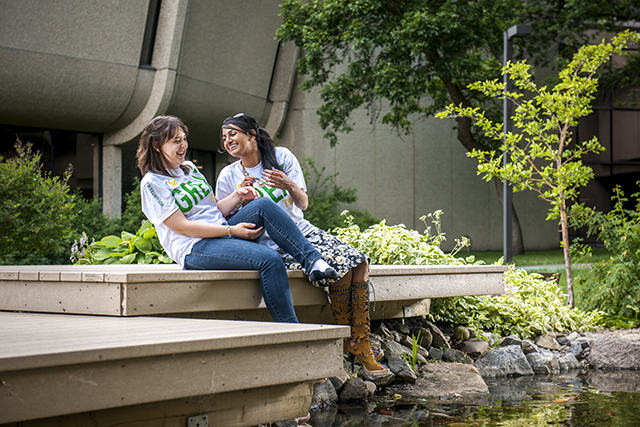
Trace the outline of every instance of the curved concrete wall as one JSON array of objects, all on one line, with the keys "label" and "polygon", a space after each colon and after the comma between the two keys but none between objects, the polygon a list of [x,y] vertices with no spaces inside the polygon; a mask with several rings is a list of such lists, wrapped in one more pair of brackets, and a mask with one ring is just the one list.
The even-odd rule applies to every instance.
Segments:
[{"label": "curved concrete wall", "polygon": [[[0,102],[0,123],[5,124],[101,133],[117,132],[133,123],[143,112],[154,97],[165,96],[166,100],[157,104],[132,131],[107,137],[106,145],[120,145],[134,139],[149,119],[158,114],[174,114],[184,119],[191,129],[190,142],[193,148],[212,150],[218,147],[218,129],[224,117],[242,111],[267,121],[269,111],[268,96],[278,49],[274,34],[279,22],[277,0],[265,1],[229,0],[213,2],[209,0],[165,0],[161,2],[160,20],[152,64],[156,70],[140,68],[139,63],[148,11],[148,1],[109,0],[44,2],[36,0],[2,0],[0,19]],[[158,87],[158,71],[169,70],[162,87]]]},{"label": "curved concrete wall", "polygon": [[189,139],[192,147],[211,150],[219,148],[219,128],[224,118],[239,112],[247,113],[262,121],[267,120],[268,113],[267,106],[269,90],[278,48],[274,33],[279,24],[278,11],[279,1],[228,0],[212,2],[208,0],[189,0],[174,94],[167,112],[187,120],[190,131]]},{"label": "curved concrete wall", "polygon": [[[149,96],[151,89],[149,76],[138,68],[148,6],[148,1],[131,2],[126,0],[44,2],[36,0],[3,0],[0,5],[0,100],[0,121],[5,124],[21,125],[88,132],[103,132],[118,122],[130,104],[136,109],[141,108],[131,101]],[[129,113],[136,116],[136,110]]]}]

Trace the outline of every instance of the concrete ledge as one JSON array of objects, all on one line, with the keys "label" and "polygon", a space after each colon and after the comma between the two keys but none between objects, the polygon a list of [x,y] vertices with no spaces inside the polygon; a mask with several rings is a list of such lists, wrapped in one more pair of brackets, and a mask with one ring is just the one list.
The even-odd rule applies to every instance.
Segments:
[{"label": "concrete ledge", "polygon": [[[210,411],[223,419],[237,420],[224,425],[254,425],[258,422],[268,422],[304,415],[311,401],[311,382],[342,373],[342,338],[349,335],[349,327],[328,325],[240,322],[213,320],[156,318],[147,317],[127,318],[0,312],[0,380],[0,424],[170,401],[180,415],[166,414],[167,409],[149,409],[149,414],[180,418],[176,425],[186,426],[184,411],[194,410],[193,398],[190,405],[180,399],[195,397],[204,404],[192,416]],[[251,400],[243,405],[227,405],[213,404],[233,396],[243,402],[245,390],[251,390]],[[268,401],[281,406],[272,408],[272,420],[265,419],[264,404]],[[65,422],[58,425],[77,425]]]},{"label": "concrete ledge", "polygon": [[[185,271],[174,265],[108,265],[104,266],[0,266],[0,310],[59,313],[94,314],[115,316],[166,315],[259,320],[270,320],[261,295],[258,271]],[[372,318],[408,317],[428,314],[430,298],[472,295],[500,294],[504,292],[504,274],[506,266],[374,266],[370,268],[372,287]],[[333,323],[326,290],[311,286],[301,271],[288,271],[293,300],[301,321],[320,323]]]}]

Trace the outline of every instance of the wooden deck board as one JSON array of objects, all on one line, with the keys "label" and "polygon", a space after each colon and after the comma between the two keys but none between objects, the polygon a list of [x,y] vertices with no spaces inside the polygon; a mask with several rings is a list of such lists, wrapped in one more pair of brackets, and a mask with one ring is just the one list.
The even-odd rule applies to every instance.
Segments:
[{"label": "wooden deck board", "polygon": [[330,325],[247,322],[224,320],[138,317],[127,318],[71,315],[52,315],[0,312],[0,370],[5,371],[56,366],[60,363],[71,364],[141,357],[255,346],[274,345],[318,339],[335,339],[345,336],[344,329]]},{"label": "wooden deck board", "polygon": [[266,388],[290,384],[285,389],[296,390],[296,385],[340,374],[342,370],[342,338],[349,335],[349,327],[330,325],[266,323],[192,319],[138,317],[130,318],[98,316],[0,312],[0,416],[0,424],[146,404],[198,396],[220,395],[241,390]]},{"label": "wooden deck board", "polygon": [[[0,266],[0,310],[16,310],[38,312],[91,314],[119,316],[160,315],[182,315],[187,317],[196,313],[207,313],[220,318],[253,318],[245,312],[261,313],[254,318],[268,320],[260,289],[258,271],[186,271],[175,265],[107,265],[103,266]],[[371,266],[370,275],[372,286],[371,297],[388,317],[428,314],[428,299],[453,296],[499,294],[504,292],[504,272],[507,266]],[[303,320],[319,323],[329,321],[325,313],[329,303],[325,289],[312,287],[301,271],[287,271],[294,305],[309,316]]]}]

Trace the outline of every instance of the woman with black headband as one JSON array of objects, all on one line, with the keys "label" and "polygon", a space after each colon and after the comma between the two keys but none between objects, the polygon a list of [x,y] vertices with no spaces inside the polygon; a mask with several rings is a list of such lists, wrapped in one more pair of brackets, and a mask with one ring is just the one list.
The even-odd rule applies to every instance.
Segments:
[{"label": "woman with black headband", "polygon": [[[223,199],[217,200],[209,183],[192,162],[186,160],[188,129],[180,119],[172,116],[161,116],[153,119],[144,130],[141,136],[137,152],[137,163],[143,177],[141,183],[142,210],[155,227],[161,244],[171,258],[186,270],[259,270],[263,298],[274,321],[298,323],[294,310],[285,266],[280,256],[270,249],[257,243],[263,232],[267,231],[272,239],[309,270],[309,274],[317,280],[324,280],[338,275],[325,261],[322,256],[304,237],[291,219],[271,199],[259,198],[256,191],[249,187],[236,189]],[[242,201],[256,199],[253,203],[228,221],[224,218]]]},{"label": "woman with black headband", "polygon": [[[312,283],[317,286],[328,287],[334,318],[337,324],[351,325],[351,337],[345,339],[344,348],[352,357],[358,358],[364,367],[364,377],[371,379],[391,375],[390,370],[377,362],[383,356],[382,349],[372,348],[369,336],[370,329],[368,260],[365,255],[304,219],[303,211],[308,205],[305,180],[298,160],[288,149],[276,146],[267,131],[259,126],[255,119],[245,114],[238,114],[224,120],[221,131],[221,139],[224,149],[232,156],[241,159],[223,168],[218,178],[216,194],[219,198],[227,197],[242,188],[253,188],[261,198],[271,199],[281,207],[293,220],[302,233],[340,276],[336,278],[327,278]],[[306,269],[281,249],[275,241],[265,234],[262,243],[280,252],[288,269]],[[237,215],[252,204],[248,200],[236,206],[231,214]]]}]

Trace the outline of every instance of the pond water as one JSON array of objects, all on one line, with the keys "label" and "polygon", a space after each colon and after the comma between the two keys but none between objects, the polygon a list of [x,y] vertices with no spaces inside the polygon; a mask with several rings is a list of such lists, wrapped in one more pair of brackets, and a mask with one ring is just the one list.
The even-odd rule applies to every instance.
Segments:
[{"label": "pond water", "polygon": [[521,377],[515,378],[485,379],[491,394],[486,398],[466,399],[405,401],[391,395],[379,397],[365,404],[344,404],[313,413],[309,424],[316,427],[377,426],[562,426],[582,427],[603,426],[640,426],[640,371],[617,371],[611,372],[589,371],[585,373],[574,372],[566,375]]}]

